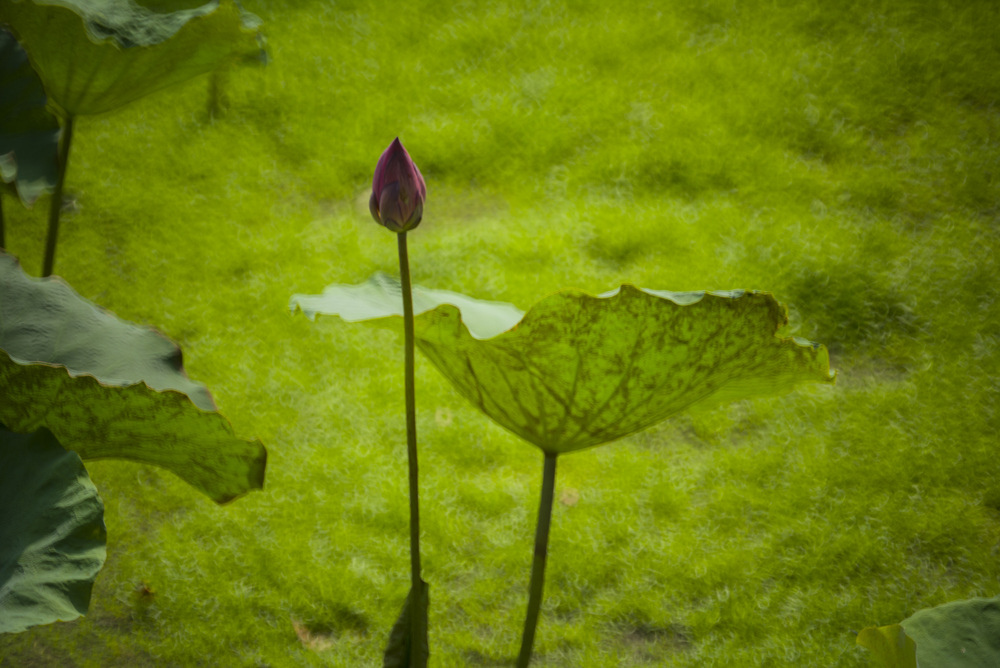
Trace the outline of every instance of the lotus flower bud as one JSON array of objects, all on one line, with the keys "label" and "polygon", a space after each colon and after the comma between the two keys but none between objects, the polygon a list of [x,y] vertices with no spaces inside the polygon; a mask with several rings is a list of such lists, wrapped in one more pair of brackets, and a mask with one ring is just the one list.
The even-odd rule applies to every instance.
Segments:
[{"label": "lotus flower bud", "polygon": [[426,187],[422,175],[397,137],[383,153],[378,161],[373,178],[372,192],[369,204],[373,218],[380,224],[394,232],[405,232],[415,228],[421,221],[424,202],[426,198]]}]

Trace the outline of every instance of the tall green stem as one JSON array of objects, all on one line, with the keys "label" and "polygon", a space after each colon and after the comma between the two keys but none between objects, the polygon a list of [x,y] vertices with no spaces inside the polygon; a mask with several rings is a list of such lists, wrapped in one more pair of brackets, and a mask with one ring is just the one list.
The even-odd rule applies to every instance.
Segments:
[{"label": "tall green stem", "polygon": [[[407,248],[406,232],[397,233],[404,313],[405,365],[405,388],[407,444],[409,471],[410,518],[411,586],[411,603],[416,603],[422,585],[419,543],[420,537],[418,481],[418,463],[416,425],[414,367],[415,342],[411,284]],[[411,607],[410,622],[411,641],[416,643],[418,639],[427,637],[426,617],[418,612],[418,606]]]},{"label": "tall green stem", "polygon": [[522,640],[521,648],[517,663],[518,668],[526,668],[530,663],[534,639],[543,593],[548,540],[550,526],[555,484],[557,454],[545,453],[540,503],[536,531],[530,586],[529,600]]},{"label": "tall green stem", "polygon": [[59,160],[56,186],[51,200],[42,275],[43,277],[51,275],[54,267],[55,255],[59,224],[59,219],[62,206],[64,181],[69,157],[74,125],[74,117],[71,115],[66,117],[59,145]]},{"label": "tall green stem", "polygon": [[0,248],[6,248],[5,243],[5,235],[3,214],[2,205],[2,193],[0,193]]}]

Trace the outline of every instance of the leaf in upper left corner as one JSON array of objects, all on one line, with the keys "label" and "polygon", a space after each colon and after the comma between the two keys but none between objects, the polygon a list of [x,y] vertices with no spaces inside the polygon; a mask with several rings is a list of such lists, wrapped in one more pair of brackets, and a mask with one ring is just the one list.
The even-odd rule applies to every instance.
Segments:
[{"label": "leaf in upper left corner", "polygon": [[259,37],[260,19],[242,10],[234,0],[215,0],[195,7],[189,0],[146,0],[143,4],[127,0],[4,0],[0,5],[0,22],[9,24],[26,50],[54,105],[68,116],[96,114],[112,110],[160,89],[215,70],[228,63],[250,58],[260,58],[262,53]]}]

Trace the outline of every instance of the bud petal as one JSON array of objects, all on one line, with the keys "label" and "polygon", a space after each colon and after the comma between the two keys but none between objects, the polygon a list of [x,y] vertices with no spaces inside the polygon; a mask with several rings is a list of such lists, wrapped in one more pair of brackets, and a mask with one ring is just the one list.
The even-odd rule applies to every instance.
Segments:
[{"label": "bud petal", "polygon": [[382,154],[377,164],[373,178],[372,194],[369,201],[370,210],[375,221],[394,232],[404,232],[416,227],[422,219],[423,204],[426,197],[426,187],[421,173],[397,138]]},{"label": "bud petal", "polygon": [[405,225],[406,220],[404,216],[403,204],[400,200],[399,193],[400,190],[398,182],[387,185],[383,188],[380,196],[379,207],[379,211],[382,225],[396,232],[403,231],[402,229]]},{"label": "bud petal", "polygon": [[379,203],[377,198],[374,192],[370,196],[369,205],[370,211],[375,221],[381,224],[381,219],[379,213]]}]

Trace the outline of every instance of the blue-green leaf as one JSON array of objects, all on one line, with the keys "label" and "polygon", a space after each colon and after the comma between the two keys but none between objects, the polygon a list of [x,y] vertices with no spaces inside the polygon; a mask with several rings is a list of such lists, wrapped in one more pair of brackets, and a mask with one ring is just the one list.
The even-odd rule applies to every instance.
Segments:
[{"label": "blue-green leaf", "polygon": [[87,612],[94,581],[106,558],[106,531],[103,519],[103,504],[78,455],[62,448],[51,432],[43,428],[32,434],[13,433],[0,424],[0,633],[20,632],[32,626],[74,619]]},{"label": "blue-green leaf", "polygon": [[180,348],[154,330],[126,322],[81,297],[58,277],[36,279],[23,274],[14,257],[0,252],[0,421],[20,432],[30,432],[44,426],[52,431],[63,446],[78,453],[83,459],[120,458],[163,466],[221,504],[263,486],[267,452],[261,442],[238,439],[228,421],[217,412],[207,388],[185,376]]},{"label": "blue-green leaf", "polygon": [[985,666],[1000,666],[1000,596],[992,598],[976,598],[948,603],[940,606],[919,611],[900,623],[906,632],[916,643],[919,668],[977,668]]}]

